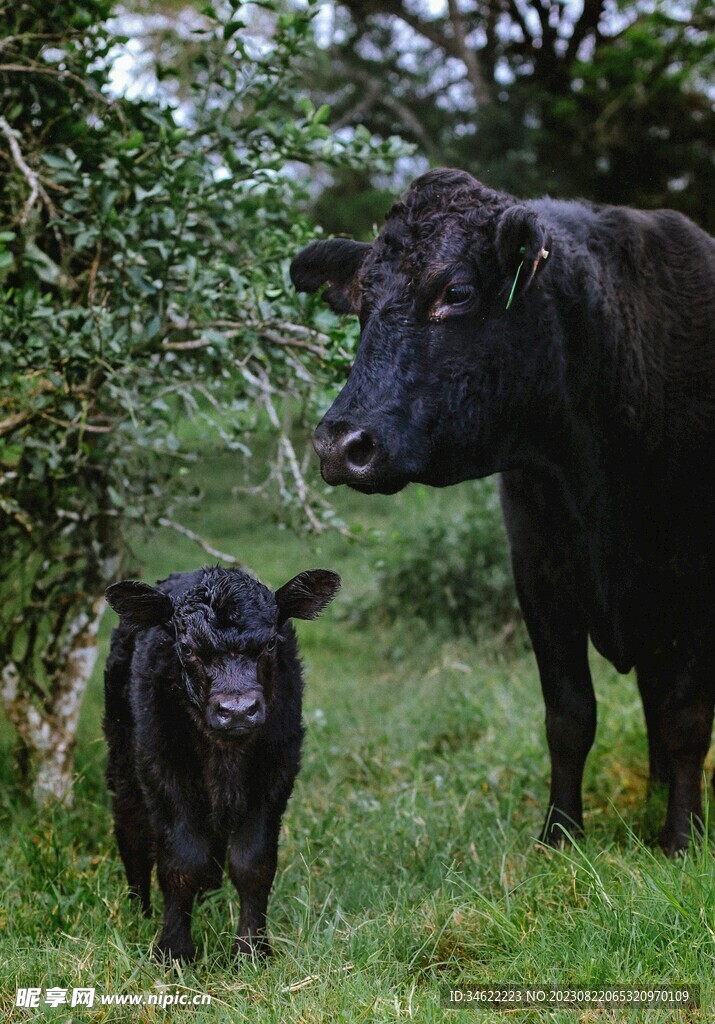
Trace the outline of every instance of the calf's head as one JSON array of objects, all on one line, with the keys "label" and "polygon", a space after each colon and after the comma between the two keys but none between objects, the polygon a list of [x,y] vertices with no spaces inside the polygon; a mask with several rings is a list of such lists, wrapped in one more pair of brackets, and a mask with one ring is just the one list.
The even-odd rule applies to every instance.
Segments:
[{"label": "calf's head", "polygon": [[323,297],[336,312],[354,312],[360,317],[361,335],[357,355],[346,384],[315,432],[314,444],[327,483],[346,483],[362,491],[395,492],[411,480],[441,486],[509,467],[517,439],[530,431],[545,370],[543,355],[529,349],[528,338],[536,333],[535,312],[525,310],[527,291],[532,295],[550,256],[551,239],[533,210],[504,194],[490,190],[462,171],[436,170],[419,177],[388,214],[384,228],[372,244],[336,239],[314,242],[295,257],[290,271],[297,290],[312,293],[327,284]]},{"label": "calf's head", "polygon": [[125,581],[111,585],[106,592],[108,602],[125,622],[137,628],[163,627],[172,639],[179,664],[183,691],[193,716],[200,726],[212,734],[229,738],[247,735],[263,725],[271,704],[283,637],[280,632],[290,618],[313,619],[321,613],[340,587],[340,577],[332,571],[320,569],[309,570],[299,574],[274,592],[241,570],[207,569],[200,582],[176,596],[139,581]]}]

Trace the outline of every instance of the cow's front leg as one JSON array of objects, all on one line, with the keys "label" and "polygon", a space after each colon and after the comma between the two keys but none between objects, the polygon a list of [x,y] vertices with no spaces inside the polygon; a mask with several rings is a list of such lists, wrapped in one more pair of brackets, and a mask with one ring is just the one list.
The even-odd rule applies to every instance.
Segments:
[{"label": "cow's front leg", "polygon": [[583,832],[582,784],[585,761],[593,743],[596,725],[596,704],[587,661],[587,639],[570,636],[550,643],[548,651],[540,656],[535,643],[546,710],[546,729],[551,761],[551,781],[548,811],[541,838],[550,845],[556,845],[564,841],[567,832],[576,836]]},{"label": "cow's front leg", "polygon": [[537,660],[545,706],[546,731],[551,763],[551,780],[548,810],[540,840],[550,845],[562,844],[569,834],[575,836],[583,833],[582,782],[585,762],[594,740],[596,725],[596,704],[588,661],[587,633],[571,605],[562,600],[561,593],[547,585],[536,589],[531,585],[525,585],[516,577],[520,601]]},{"label": "cow's front leg", "polygon": [[192,911],[195,896],[212,884],[218,874],[218,866],[209,839],[194,825],[182,823],[173,826],[163,837],[158,851],[157,864],[158,880],[164,896],[164,917],[162,930],[157,945],[157,956],[172,960],[191,961],[196,954],[191,932]]},{"label": "cow's front leg", "polygon": [[574,835],[583,832],[582,783],[585,760],[594,740],[596,724],[596,705],[588,661],[588,630],[574,595],[574,581],[579,578],[579,562],[572,548],[563,544],[565,527],[554,520],[548,493],[520,472],[512,472],[501,476],[502,503],[509,541],[516,588],[538,665],[546,712],[546,729],[551,761],[551,783],[548,812],[541,836],[543,842],[554,845],[564,842],[567,833]]},{"label": "cow's front leg", "polygon": [[229,872],[240,898],[240,912],[236,944],[237,952],[245,953],[256,952],[266,955],[271,953],[270,944],[266,936],[266,919],[267,905],[277,866],[277,853],[281,814],[266,805],[251,809],[239,828],[232,834],[229,844]]}]

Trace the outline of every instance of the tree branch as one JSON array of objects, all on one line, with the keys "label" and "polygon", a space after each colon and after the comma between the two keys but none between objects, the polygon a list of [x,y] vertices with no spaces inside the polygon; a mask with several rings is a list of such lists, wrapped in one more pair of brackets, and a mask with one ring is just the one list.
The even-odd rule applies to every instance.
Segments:
[{"label": "tree branch", "polygon": [[167,518],[161,517],[158,521],[159,525],[172,530],[187,538],[198,545],[201,549],[211,556],[232,565],[241,565],[238,559],[234,556],[215,548],[202,537],[190,529]]},{"label": "tree branch", "polygon": [[566,59],[569,63],[576,58],[582,43],[589,35],[593,34],[597,42],[601,37],[599,26],[600,19],[604,8],[604,0],[585,0],[581,16],[575,24],[572,35],[569,41],[566,53]]},{"label": "tree branch", "polygon": [[468,79],[471,85],[475,100],[478,106],[488,104],[492,98],[492,91],[482,72],[476,52],[468,46],[466,41],[465,18],[458,5],[457,0],[448,0],[448,9],[453,32],[454,50],[466,67]]},{"label": "tree branch", "polygon": [[0,131],[7,140],[14,162],[30,186],[30,195],[19,218],[19,224],[24,227],[30,212],[39,194],[51,215],[55,217],[56,211],[48,194],[42,185],[38,175],[24,160],[18,141],[20,134],[12,128],[4,117],[0,115]]},{"label": "tree branch", "polygon": [[243,368],[242,373],[246,380],[260,391],[260,399],[265,409],[271,424],[279,435],[279,454],[285,457],[296,488],[296,492],[304,513],[316,533],[322,533],[323,525],[319,522],[311,505],[309,494],[309,490],[302,473],[292,443],[283,429],[272,399],[272,388],[267,374],[264,368],[258,364],[254,364],[253,372],[247,368]]}]

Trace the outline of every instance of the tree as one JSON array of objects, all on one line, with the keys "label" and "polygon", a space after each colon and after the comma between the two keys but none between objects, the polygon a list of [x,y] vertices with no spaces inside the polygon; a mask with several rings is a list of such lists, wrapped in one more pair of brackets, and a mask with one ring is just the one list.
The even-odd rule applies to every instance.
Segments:
[{"label": "tree", "polygon": [[322,61],[309,67],[314,95],[331,103],[335,125],[361,124],[384,137],[395,134],[413,143],[431,164],[453,164],[472,171],[493,185],[521,195],[552,193],[649,206],[667,205],[679,208],[710,228],[714,226],[711,198],[715,184],[715,119],[709,83],[712,79],[712,8],[702,0],[655,4],[642,0],[586,0],[581,5],[547,0],[445,0],[441,9],[411,0],[343,0],[334,10],[329,42]]},{"label": "tree", "polygon": [[[330,334],[306,324],[286,282],[287,260],[309,236],[309,226],[295,213],[307,165],[390,161],[390,144],[374,149],[364,137],[344,145],[326,127],[327,110],[300,99],[294,66],[311,43],[312,9],[285,14],[266,1],[273,33],[258,44],[247,27],[248,8],[239,0],[204,10],[193,36],[191,97],[178,108],[164,101],[112,98],[107,87],[113,38],[107,26],[111,0],[66,0],[43,6],[0,2],[0,17],[9,30],[0,50],[0,486],[0,529],[4,555],[0,569],[0,697],[17,734],[24,775],[38,799],[67,798],[71,788],[72,747],[81,698],[91,669],[103,589],[123,570],[128,526],[172,525],[182,477],[190,481],[189,453],[179,427],[187,414],[222,445],[247,450],[246,433],[262,408],[277,428],[277,473],[285,500],[296,501],[317,530],[322,524],[287,434],[281,434],[276,404],[280,396],[316,391],[343,367],[350,339],[341,328]],[[164,64],[158,74],[169,82],[175,72]]]}]

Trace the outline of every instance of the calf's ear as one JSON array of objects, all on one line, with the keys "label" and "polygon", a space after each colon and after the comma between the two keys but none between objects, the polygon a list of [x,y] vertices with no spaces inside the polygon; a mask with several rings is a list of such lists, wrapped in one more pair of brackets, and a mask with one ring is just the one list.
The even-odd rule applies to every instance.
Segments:
[{"label": "calf's ear", "polygon": [[170,597],[156,588],[142,582],[130,580],[113,584],[106,589],[105,596],[110,605],[124,621],[138,627],[146,628],[163,624],[171,619],[173,612],[173,604]]},{"label": "calf's ear", "polygon": [[341,587],[341,577],[331,570],[313,569],[300,573],[277,590],[275,595],[279,610],[279,624],[283,624],[288,618],[311,619],[317,618]]},{"label": "calf's ear", "polygon": [[497,228],[496,239],[497,255],[501,269],[504,273],[508,308],[516,298],[524,294],[546,265],[552,253],[552,242],[550,234],[545,228],[534,211],[524,206],[516,205],[506,210],[501,217]]},{"label": "calf's ear", "polygon": [[290,269],[291,279],[297,291],[314,293],[324,284],[328,285],[322,297],[336,313],[358,313],[360,304],[357,273],[371,245],[348,239],[337,238],[312,242],[293,259]]}]

